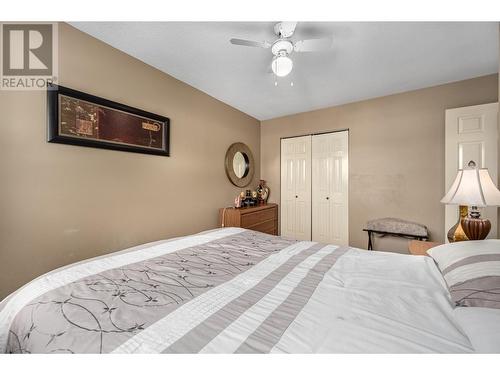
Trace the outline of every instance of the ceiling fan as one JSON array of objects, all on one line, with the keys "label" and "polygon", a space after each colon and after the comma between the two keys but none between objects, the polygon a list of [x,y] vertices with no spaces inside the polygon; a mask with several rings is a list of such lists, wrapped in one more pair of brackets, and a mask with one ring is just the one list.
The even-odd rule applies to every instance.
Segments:
[{"label": "ceiling fan", "polygon": [[230,39],[230,42],[235,45],[265,48],[271,48],[271,51],[274,56],[271,63],[271,68],[274,74],[279,77],[283,77],[289,74],[292,70],[293,66],[293,62],[289,55],[293,52],[310,52],[327,50],[332,48],[332,37],[294,41],[290,40],[294,33],[298,22],[279,22],[274,27],[274,32],[279,38],[273,42],[264,41],[260,42],[234,38]]}]

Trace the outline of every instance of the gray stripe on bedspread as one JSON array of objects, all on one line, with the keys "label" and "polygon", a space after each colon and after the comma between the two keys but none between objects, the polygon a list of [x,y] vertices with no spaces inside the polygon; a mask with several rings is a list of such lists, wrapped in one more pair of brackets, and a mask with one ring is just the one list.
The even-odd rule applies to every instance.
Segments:
[{"label": "gray stripe on bedspread", "polygon": [[338,248],[315,265],[293,290],[284,302],[279,305],[269,316],[240,346],[235,353],[268,353],[279,341],[286,330],[307,303],[326,273],[330,270],[339,258],[348,251],[347,247]]},{"label": "gray stripe on bedspread", "polygon": [[263,279],[256,285],[209,317],[162,352],[165,353],[197,353],[220,333],[236,320],[249,308],[256,303],[269,292],[287,275],[301,262],[327,245],[323,244],[316,244],[301,252],[295,255]]}]

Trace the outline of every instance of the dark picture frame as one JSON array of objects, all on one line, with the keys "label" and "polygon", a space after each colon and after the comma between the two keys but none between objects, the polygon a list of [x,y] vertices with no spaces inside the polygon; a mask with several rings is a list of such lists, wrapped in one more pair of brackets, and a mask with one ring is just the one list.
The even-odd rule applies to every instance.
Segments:
[{"label": "dark picture frame", "polygon": [[48,123],[47,138],[48,142],[148,154],[170,156],[170,122],[169,118],[145,111],[106,99],[61,86],[51,85],[47,90],[47,105]]}]

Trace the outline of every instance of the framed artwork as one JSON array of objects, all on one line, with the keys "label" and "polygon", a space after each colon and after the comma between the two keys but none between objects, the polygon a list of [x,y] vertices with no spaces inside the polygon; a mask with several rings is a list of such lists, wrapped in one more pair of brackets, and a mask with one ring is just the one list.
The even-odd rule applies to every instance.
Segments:
[{"label": "framed artwork", "polygon": [[61,86],[52,85],[47,91],[48,117],[48,142],[60,143],[83,146],[159,155],[169,156],[169,143],[170,129],[169,118],[148,112],[122,104]]}]

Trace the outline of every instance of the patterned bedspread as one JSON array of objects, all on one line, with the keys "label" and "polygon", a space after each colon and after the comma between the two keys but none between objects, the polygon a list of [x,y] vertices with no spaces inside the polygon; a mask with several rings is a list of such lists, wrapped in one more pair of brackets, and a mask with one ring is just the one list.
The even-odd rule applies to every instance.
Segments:
[{"label": "patterned bedspread", "polygon": [[[312,296],[335,264],[350,249],[310,242],[300,242],[236,228],[225,229],[146,245],[73,265],[54,271],[35,280],[4,300],[0,306],[0,350],[7,353],[184,353],[210,352],[261,353],[277,351],[277,345],[286,335],[295,334],[290,327],[297,324],[298,314],[307,314],[306,305],[315,300]],[[449,351],[469,351],[466,343],[458,339],[447,347]]]}]

